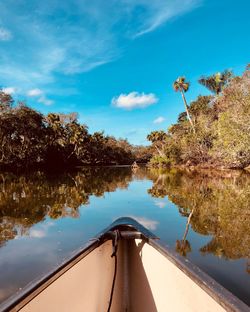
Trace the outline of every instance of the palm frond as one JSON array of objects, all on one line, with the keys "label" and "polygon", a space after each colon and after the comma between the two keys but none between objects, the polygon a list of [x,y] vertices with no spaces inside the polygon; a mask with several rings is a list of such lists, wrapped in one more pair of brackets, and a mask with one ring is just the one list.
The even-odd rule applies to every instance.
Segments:
[{"label": "palm frond", "polygon": [[185,91],[183,92],[187,92],[189,88],[189,85],[191,85],[187,82],[186,82],[182,84],[182,89]]},{"label": "palm frond", "polygon": [[176,92],[179,91],[180,86],[179,85],[179,84],[176,80],[173,84],[173,88]]},{"label": "palm frond", "polygon": [[189,82],[187,82],[186,83],[185,78],[184,76],[180,76],[180,78],[179,76],[173,84],[173,87],[175,91],[183,90],[185,93],[189,88]]}]

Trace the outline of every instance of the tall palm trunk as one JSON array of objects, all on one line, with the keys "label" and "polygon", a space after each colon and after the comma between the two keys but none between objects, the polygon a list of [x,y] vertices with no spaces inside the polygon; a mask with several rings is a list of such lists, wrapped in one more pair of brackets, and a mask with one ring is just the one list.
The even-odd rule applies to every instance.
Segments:
[{"label": "tall palm trunk", "polygon": [[194,133],[196,132],[195,129],[194,125],[188,110],[188,107],[184,93],[182,87],[180,90],[182,97],[185,107],[188,119],[190,123]]},{"label": "tall palm trunk", "polygon": [[161,157],[164,157],[165,155],[163,151],[162,150],[161,151],[159,147],[155,146],[156,148],[156,149]]}]

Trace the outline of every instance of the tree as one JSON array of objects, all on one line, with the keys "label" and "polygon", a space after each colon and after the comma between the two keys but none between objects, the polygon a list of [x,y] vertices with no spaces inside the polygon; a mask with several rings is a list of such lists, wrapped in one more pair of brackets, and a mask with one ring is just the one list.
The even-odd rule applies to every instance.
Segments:
[{"label": "tree", "polygon": [[0,168],[14,170],[18,168],[32,168],[37,167],[49,170],[62,170],[71,168],[79,165],[94,164],[102,165],[105,164],[131,164],[136,158],[134,147],[125,139],[117,139],[114,137],[105,135],[101,131],[89,135],[87,125],[78,122],[76,113],[63,114],[59,113],[50,113],[46,116],[43,115],[20,102],[14,105],[14,101],[11,95],[4,93],[0,88]]},{"label": "tree", "polygon": [[133,159],[138,163],[145,163],[149,162],[151,158],[153,155],[153,150],[152,146],[147,146],[140,145],[136,146],[133,146],[132,149]]},{"label": "tree", "polygon": [[163,131],[152,131],[147,137],[147,139],[153,143],[153,145],[156,149],[160,156],[165,156],[164,152],[163,151],[163,147],[164,149],[165,142],[164,142],[167,137],[167,134]]},{"label": "tree", "polygon": [[4,165],[18,167],[28,167],[41,162],[43,158],[45,142],[44,140],[45,134],[45,126],[43,122],[43,116],[39,113],[32,109],[27,107],[24,103],[19,103],[18,106],[8,112],[0,115],[0,165]]},{"label": "tree", "polygon": [[8,111],[12,108],[14,101],[11,95],[6,93],[1,90],[1,87],[0,89],[0,114],[1,114]]},{"label": "tree", "polygon": [[222,91],[225,86],[229,83],[233,76],[233,72],[229,70],[225,70],[221,73],[219,72],[210,76],[202,76],[198,81],[200,84],[204,86],[208,89],[213,93],[217,95]]},{"label": "tree", "polygon": [[187,92],[189,88],[189,83],[185,81],[185,77],[178,77],[176,81],[174,82],[173,87],[176,92],[180,91],[183,100],[187,115],[189,121],[194,132],[195,134],[195,128],[191,117],[188,109],[188,105],[185,97],[184,92]]}]

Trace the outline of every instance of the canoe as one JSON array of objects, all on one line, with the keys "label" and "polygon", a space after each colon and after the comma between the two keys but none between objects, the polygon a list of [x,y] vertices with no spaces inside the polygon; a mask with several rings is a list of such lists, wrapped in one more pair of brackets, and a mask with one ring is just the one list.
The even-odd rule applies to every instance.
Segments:
[{"label": "canoe", "polygon": [[164,246],[156,236],[132,218],[120,218],[99,234],[58,267],[42,278],[32,283],[0,306],[0,311],[44,312],[53,311],[72,312],[135,311],[151,312],[158,311],[209,311],[213,312],[220,311],[250,311],[250,308],[197,267],[186,259]]}]

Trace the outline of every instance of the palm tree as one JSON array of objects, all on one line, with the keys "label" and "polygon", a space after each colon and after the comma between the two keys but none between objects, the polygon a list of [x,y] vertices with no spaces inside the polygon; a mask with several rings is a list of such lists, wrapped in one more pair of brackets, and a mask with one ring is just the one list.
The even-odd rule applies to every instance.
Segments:
[{"label": "palm tree", "polygon": [[187,92],[189,88],[190,83],[185,81],[185,77],[178,77],[176,81],[173,83],[173,87],[176,92],[180,91],[184,104],[186,111],[187,116],[192,128],[195,134],[195,128],[191,117],[189,113],[188,106],[184,93],[185,92]]},{"label": "palm tree", "polygon": [[204,86],[212,92],[217,95],[222,91],[224,87],[228,84],[233,76],[233,75],[232,71],[228,70],[226,70],[221,73],[219,72],[210,76],[202,76],[198,81],[200,84]]},{"label": "palm tree", "polygon": [[147,140],[151,141],[158,152],[160,156],[164,157],[165,155],[163,151],[165,144],[165,139],[167,138],[167,134],[163,131],[162,130],[160,131],[154,131],[152,132],[147,136]]}]

